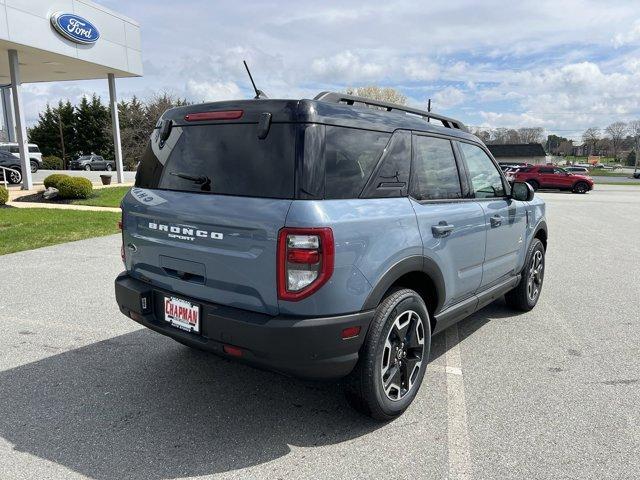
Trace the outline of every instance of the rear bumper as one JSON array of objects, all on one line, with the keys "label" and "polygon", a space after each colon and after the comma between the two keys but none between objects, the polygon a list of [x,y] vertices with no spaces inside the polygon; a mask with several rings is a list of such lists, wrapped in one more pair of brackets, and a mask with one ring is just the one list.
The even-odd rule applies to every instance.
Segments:
[{"label": "rear bumper", "polygon": [[[122,313],[148,328],[186,344],[246,363],[302,378],[319,379],[333,379],[343,377],[351,372],[358,360],[358,354],[375,311],[369,311],[333,317],[311,318],[272,316],[205,302],[180,295],[180,297],[201,305],[201,334],[194,334],[182,331],[168,324],[164,319],[163,303],[165,295],[175,295],[133,278],[124,272],[115,279],[116,300]],[[362,328],[358,337],[342,340],[341,335],[342,329],[358,325]],[[242,351],[242,357],[229,356],[223,349],[225,345],[239,347]],[[142,308],[145,298],[146,309]]]}]

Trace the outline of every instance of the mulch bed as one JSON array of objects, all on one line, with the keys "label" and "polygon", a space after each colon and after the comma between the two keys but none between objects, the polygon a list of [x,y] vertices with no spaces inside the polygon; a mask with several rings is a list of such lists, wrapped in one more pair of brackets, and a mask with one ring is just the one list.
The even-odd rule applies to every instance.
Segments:
[{"label": "mulch bed", "polygon": [[12,201],[17,202],[35,202],[39,203],[60,204],[70,204],[74,201],[71,199],[61,199],[57,198],[50,200],[45,199],[42,191],[37,193],[23,196],[17,198]]}]

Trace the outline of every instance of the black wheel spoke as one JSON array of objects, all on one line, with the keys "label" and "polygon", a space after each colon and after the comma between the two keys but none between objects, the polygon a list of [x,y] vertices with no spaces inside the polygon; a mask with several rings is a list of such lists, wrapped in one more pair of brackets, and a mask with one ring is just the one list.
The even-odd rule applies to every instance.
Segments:
[{"label": "black wheel spoke", "polygon": [[392,384],[396,384],[400,388],[402,379],[402,373],[400,369],[397,365],[394,365],[389,368],[388,375],[384,384],[385,390],[386,392]]}]

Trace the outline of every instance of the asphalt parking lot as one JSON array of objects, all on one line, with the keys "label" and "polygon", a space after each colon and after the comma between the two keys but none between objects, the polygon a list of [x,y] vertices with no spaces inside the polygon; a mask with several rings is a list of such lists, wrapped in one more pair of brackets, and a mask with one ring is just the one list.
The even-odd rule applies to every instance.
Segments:
[{"label": "asphalt parking lot", "polygon": [[4,327],[0,344],[0,479],[38,478],[167,479],[190,477],[249,478],[524,479],[637,479],[640,471],[640,187],[604,186],[586,195],[540,192],[547,202],[550,233],[545,283],[540,303],[531,313],[515,314],[499,301],[433,339],[431,366],[418,397],[407,413],[392,423],[379,424],[358,415],[348,407],[337,385],[301,382],[234,363],[190,349],[138,326],[120,314],[114,302],[112,280],[121,269],[118,235],[0,256],[0,324]]}]

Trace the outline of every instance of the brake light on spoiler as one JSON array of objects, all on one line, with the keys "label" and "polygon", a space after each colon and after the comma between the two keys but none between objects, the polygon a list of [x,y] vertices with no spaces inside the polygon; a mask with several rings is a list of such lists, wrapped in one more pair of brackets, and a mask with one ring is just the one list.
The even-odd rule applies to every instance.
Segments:
[{"label": "brake light on spoiler", "polygon": [[328,228],[283,228],[279,233],[278,241],[277,274],[278,296],[280,300],[298,301],[311,295],[329,280],[333,272],[334,266],[334,240],[332,230]]},{"label": "brake light on spoiler", "polygon": [[201,121],[224,120],[231,120],[240,119],[243,115],[243,110],[228,110],[224,111],[215,111],[192,113],[185,115],[184,120],[188,122]]}]

